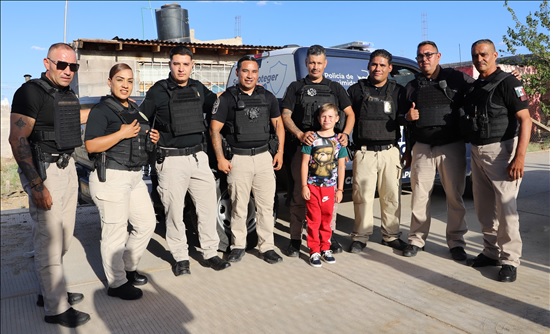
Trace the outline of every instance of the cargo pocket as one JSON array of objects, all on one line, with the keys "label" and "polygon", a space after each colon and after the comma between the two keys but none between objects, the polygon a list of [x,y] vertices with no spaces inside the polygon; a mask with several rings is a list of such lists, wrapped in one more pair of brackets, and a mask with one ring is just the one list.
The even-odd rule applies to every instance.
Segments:
[{"label": "cargo pocket", "polygon": [[96,203],[99,209],[102,222],[108,224],[115,224],[125,222],[128,220],[128,205],[126,196],[122,193],[113,191],[115,192],[98,192],[96,195]]}]

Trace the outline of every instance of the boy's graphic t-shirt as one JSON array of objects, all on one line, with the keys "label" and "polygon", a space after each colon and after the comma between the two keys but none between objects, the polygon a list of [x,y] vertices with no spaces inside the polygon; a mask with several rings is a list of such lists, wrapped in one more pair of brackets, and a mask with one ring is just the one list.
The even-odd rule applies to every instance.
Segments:
[{"label": "boy's graphic t-shirt", "polygon": [[315,186],[326,187],[335,186],[337,182],[337,175],[338,159],[347,157],[347,150],[339,143],[337,134],[331,137],[322,137],[317,133],[315,133],[316,138],[311,146],[305,145],[302,144],[302,153],[305,154],[310,155],[307,183]]}]

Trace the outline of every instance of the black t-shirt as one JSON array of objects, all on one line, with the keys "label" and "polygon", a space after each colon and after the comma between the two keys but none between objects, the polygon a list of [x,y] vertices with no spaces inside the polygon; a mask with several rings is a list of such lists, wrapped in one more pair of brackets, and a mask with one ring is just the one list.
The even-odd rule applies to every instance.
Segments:
[{"label": "black t-shirt", "polygon": [[[240,148],[254,148],[259,147],[268,143],[263,141],[257,142],[253,141],[237,143],[233,135],[229,133],[228,126],[233,124],[235,117],[235,113],[236,101],[228,89],[224,93],[220,95],[213,108],[211,119],[225,124],[222,133],[230,146]],[[278,101],[274,95],[260,86],[257,86],[252,94],[252,95],[259,94],[264,94],[265,100],[268,104],[270,120],[272,119],[280,117],[280,113]],[[242,90],[238,89],[238,95],[246,95]],[[260,126],[264,126],[262,123]]]},{"label": "black t-shirt", "polygon": [[[156,124],[163,124],[170,127],[171,118],[169,108],[170,96],[159,80],[149,89],[143,102],[140,107],[141,110],[152,123],[155,118]],[[160,136],[158,145],[162,147],[176,148],[180,148],[196,146],[204,141],[205,133],[198,133],[179,136],[174,137],[170,130],[169,132],[159,130]],[[207,122],[209,122],[209,117],[214,103],[217,97],[215,94],[199,81],[190,78],[186,86],[194,86],[199,93],[200,97],[203,102],[203,112]],[[171,85],[178,85],[173,79],[170,74],[168,79],[163,79],[169,81]]]},{"label": "black t-shirt", "polygon": [[[301,121],[304,112],[302,106],[298,102],[298,97],[304,85],[309,84],[314,84],[307,75],[306,78],[292,82],[288,87],[283,98],[282,104],[282,108],[288,109],[293,112],[292,118],[296,126],[300,129],[304,130]],[[325,85],[329,86],[333,93],[335,94],[338,101],[338,106],[340,110],[343,110],[351,105],[351,102],[345,89],[337,82],[324,78],[319,84]]]},{"label": "black t-shirt", "polygon": [[[54,131],[54,118],[55,112],[54,101],[54,97],[48,93],[41,87],[37,84],[30,81],[25,83],[16,91],[12,102],[11,113],[17,113],[35,119],[34,130]],[[57,149],[55,142],[51,141],[46,141],[39,144],[44,153],[56,154],[63,153],[72,153],[74,149],[60,150]],[[70,87],[58,87],[49,80],[43,72],[40,78],[46,81],[49,85],[64,92],[69,91]]]},{"label": "black t-shirt", "polygon": [[[418,90],[418,80],[438,82],[442,80],[446,81],[447,85],[454,93],[453,99],[456,106],[462,106],[464,97],[474,81],[473,78],[462,72],[449,68],[444,69],[440,67],[439,73],[437,79],[430,79],[426,78],[421,74],[417,74],[416,78],[406,85],[406,91],[409,108],[414,101],[415,103],[415,109],[417,104],[416,98],[416,94]],[[457,141],[462,139],[459,129],[458,123],[459,119],[458,114],[453,118],[455,121],[452,127],[417,127],[410,123],[410,130],[414,140],[427,144],[434,145],[441,145]]]},{"label": "black t-shirt", "polygon": [[[396,107],[396,118],[395,118],[397,127],[396,134],[396,141],[375,141],[371,142],[364,140],[358,139],[358,130],[357,126],[354,126],[353,133],[353,141],[357,147],[361,145],[379,145],[396,144],[398,139],[401,137],[400,130],[400,120],[403,119],[405,114],[409,108],[406,98],[406,91],[404,87],[396,83],[392,96]],[[347,92],[351,99],[352,105],[356,118],[359,119],[363,100],[363,93],[360,84],[356,83],[349,88]],[[383,87],[377,87],[372,84],[369,79],[364,79],[363,82],[365,88],[371,96],[378,97],[382,99],[386,97],[386,92],[390,83],[389,79]]]}]

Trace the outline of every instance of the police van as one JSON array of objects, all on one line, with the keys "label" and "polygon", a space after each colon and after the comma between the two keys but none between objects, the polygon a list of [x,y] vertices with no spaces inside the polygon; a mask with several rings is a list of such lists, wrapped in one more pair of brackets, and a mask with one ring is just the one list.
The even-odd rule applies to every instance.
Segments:
[{"label": "police van", "polygon": [[[258,60],[259,68],[259,75],[258,84],[271,92],[281,101],[287,88],[292,82],[305,78],[308,74],[305,63],[308,47],[294,46],[253,55]],[[366,50],[357,42],[345,44],[340,48],[326,48],[326,54],[328,62],[324,76],[329,79],[340,83],[346,90],[361,79],[367,78],[369,74],[367,69],[370,56],[370,52]],[[415,61],[404,57],[392,56],[392,62],[393,68],[389,78],[404,86],[415,78],[415,74],[420,72],[418,65]],[[283,171],[278,171],[277,176],[278,189],[290,189],[289,180]],[[348,161],[347,166],[345,185],[346,190],[352,187],[352,162]],[[227,87],[237,85],[236,63],[231,70],[227,83]],[[402,173],[402,184],[409,184],[410,169],[405,169]],[[403,135],[398,144],[402,153],[405,149],[405,141]]]}]

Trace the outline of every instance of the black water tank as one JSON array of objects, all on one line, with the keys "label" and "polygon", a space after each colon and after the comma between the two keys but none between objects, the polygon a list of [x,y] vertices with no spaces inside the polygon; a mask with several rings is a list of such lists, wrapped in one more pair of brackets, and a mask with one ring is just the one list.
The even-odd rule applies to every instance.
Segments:
[{"label": "black water tank", "polygon": [[190,42],[190,33],[188,17],[188,11],[184,9],[178,4],[174,3],[175,4],[167,4],[162,6],[161,9],[156,9],[156,22],[158,35],[158,39],[161,40],[179,42]]}]

